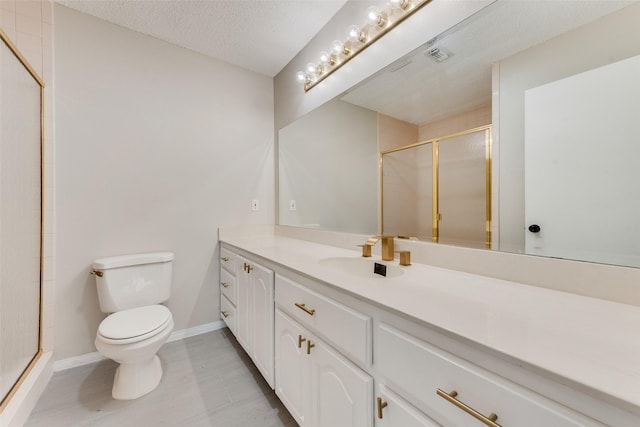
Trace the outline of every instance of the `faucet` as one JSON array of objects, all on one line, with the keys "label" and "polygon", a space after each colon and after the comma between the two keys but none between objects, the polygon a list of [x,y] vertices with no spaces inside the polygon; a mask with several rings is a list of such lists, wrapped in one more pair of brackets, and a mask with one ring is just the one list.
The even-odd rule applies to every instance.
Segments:
[{"label": "faucet", "polygon": [[387,261],[394,261],[394,236],[375,236],[368,239],[362,247],[362,257],[371,257],[371,249],[378,241],[382,240],[382,260]]}]

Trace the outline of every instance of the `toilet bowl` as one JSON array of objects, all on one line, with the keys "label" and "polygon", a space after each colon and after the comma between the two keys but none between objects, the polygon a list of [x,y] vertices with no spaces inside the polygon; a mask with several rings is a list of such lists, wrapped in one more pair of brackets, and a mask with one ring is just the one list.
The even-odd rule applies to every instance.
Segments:
[{"label": "toilet bowl", "polygon": [[174,327],[173,317],[169,309],[160,303],[168,300],[170,294],[173,254],[165,252],[127,255],[99,259],[93,262],[91,274],[95,275],[100,307],[103,312],[110,313],[99,325],[95,341],[96,348],[102,355],[115,361],[120,364],[115,374],[112,392],[113,398],[121,400],[136,399],[154,390],[160,382],[162,375],[162,368],[160,360],[156,354],[169,337]]},{"label": "toilet bowl", "polygon": [[169,337],[174,325],[171,313],[167,308],[161,305],[153,305],[126,310],[112,314],[102,321],[99,327],[95,342],[96,347],[101,354],[119,363],[114,379],[112,394],[114,399],[124,400],[135,399],[148,393],[156,388],[162,378],[162,369],[160,361],[156,353]]}]

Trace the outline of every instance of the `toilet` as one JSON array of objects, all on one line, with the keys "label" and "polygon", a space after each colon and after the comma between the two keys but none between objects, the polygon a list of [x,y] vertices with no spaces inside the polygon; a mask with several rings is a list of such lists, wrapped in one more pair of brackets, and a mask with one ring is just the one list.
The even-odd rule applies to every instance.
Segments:
[{"label": "toilet", "polygon": [[161,304],[169,299],[172,276],[172,262],[175,254],[168,252],[159,252],[118,256],[98,259],[93,262],[91,274],[95,275],[99,302],[101,311],[110,314],[100,323],[95,341],[96,348],[102,355],[119,363],[115,376],[112,391],[113,398],[120,400],[136,399],[150,392],[156,388],[162,376],[161,362],[156,354],[168,338],[174,327],[172,315],[168,308]]}]

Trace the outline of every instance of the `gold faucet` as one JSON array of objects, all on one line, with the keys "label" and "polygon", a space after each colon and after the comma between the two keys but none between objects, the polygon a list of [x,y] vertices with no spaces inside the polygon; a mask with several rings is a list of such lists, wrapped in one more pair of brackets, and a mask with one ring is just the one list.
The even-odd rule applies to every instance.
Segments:
[{"label": "gold faucet", "polygon": [[394,261],[394,236],[375,236],[368,239],[362,247],[362,257],[371,257],[371,249],[378,241],[382,240],[382,260],[387,261]]}]

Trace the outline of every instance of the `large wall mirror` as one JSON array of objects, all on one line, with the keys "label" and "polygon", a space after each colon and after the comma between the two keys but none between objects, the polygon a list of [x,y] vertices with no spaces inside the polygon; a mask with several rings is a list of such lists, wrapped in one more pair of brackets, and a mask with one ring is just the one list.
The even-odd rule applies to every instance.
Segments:
[{"label": "large wall mirror", "polygon": [[43,104],[42,100],[44,84],[4,33],[0,31],[0,266],[0,412],[4,409],[17,389],[21,381],[41,353],[41,265],[42,243],[42,136]]},{"label": "large wall mirror", "polygon": [[[432,142],[477,129],[489,129],[488,151],[484,166],[476,162],[477,178],[486,177],[485,198],[474,195],[484,209],[476,209],[489,237],[488,241],[440,240],[445,243],[568,259],[640,267],[640,228],[636,223],[640,215],[640,143],[640,1],[518,1],[498,0],[350,90],[279,131],[279,224],[369,234],[391,232],[434,242],[432,229],[419,228],[438,219],[441,230],[458,230],[449,219],[458,215],[433,208],[433,179],[444,179],[434,174]],[[440,195],[456,205],[470,187],[465,184],[455,193],[439,189]],[[381,168],[381,158],[392,152],[399,153],[388,167]],[[459,155],[456,177],[469,173]],[[398,149],[405,147],[419,148],[428,154]],[[450,147],[462,154],[467,150],[451,143]]]}]

